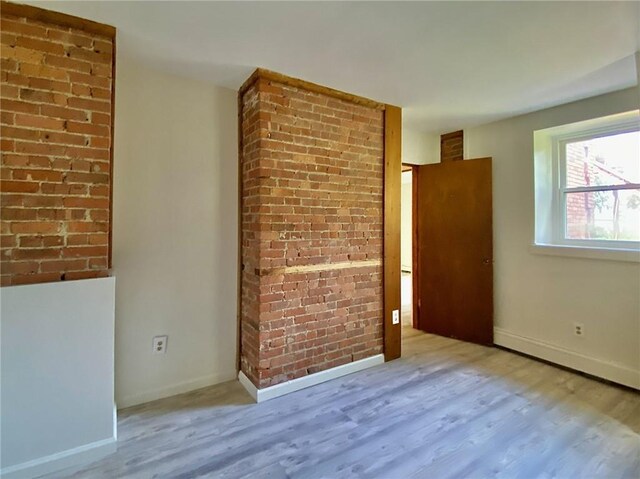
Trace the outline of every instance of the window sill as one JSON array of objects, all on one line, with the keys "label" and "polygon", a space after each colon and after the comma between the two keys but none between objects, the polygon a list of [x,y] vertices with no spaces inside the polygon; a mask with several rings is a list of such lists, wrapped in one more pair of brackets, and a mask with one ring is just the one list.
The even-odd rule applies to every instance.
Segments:
[{"label": "window sill", "polygon": [[597,248],[544,244],[533,244],[529,246],[529,251],[534,254],[589,259],[640,263],[640,252],[636,250],[622,249],[617,249]]}]

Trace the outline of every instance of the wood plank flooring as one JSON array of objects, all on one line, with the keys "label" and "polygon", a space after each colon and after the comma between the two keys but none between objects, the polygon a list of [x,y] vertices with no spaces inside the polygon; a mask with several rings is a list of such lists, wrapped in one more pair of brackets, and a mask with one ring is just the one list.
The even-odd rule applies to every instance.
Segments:
[{"label": "wood plank flooring", "polygon": [[47,477],[90,478],[355,478],[640,478],[640,393],[609,385],[496,348],[488,348],[426,334],[404,327],[402,359],[284,396],[261,404],[253,404],[249,396],[236,381],[124,410],[119,413],[118,452],[81,470],[55,474]]}]

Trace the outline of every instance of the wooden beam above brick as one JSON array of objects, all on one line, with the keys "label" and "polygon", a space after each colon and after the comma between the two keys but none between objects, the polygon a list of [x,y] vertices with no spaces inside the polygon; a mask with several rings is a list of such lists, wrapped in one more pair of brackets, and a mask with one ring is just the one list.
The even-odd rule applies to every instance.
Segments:
[{"label": "wooden beam above brick", "polygon": [[306,91],[320,94],[346,101],[370,108],[381,110],[385,110],[386,106],[385,104],[363,97],[344,92],[303,80],[298,79],[291,77],[262,68],[257,68],[238,90],[241,97],[247,89],[259,79],[277,82],[283,84],[302,89]]},{"label": "wooden beam above brick", "polygon": [[9,15],[17,17],[24,17],[33,20],[45,23],[49,23],[82,31],[89,33],[106,37],[111,39],[115,38],[116,32],[115,27],[70,15],[40,8],[34,6],[4,1],[0,1],[0,10],[3,15]]}]

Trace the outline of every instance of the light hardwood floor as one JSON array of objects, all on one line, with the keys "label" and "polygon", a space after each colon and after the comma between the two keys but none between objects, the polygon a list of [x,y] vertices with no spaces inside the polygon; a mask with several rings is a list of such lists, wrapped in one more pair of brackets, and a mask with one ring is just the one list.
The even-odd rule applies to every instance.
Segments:
[{"label": "light hardwood floor", "polygon": [[232,478],[429,478],[640,478],[640,394],[610,385],[496,348],[478,346],[430,335],[405,328],[402,359],[256,405],[236,381],[120,411],[117,453],[76,473],[56,474],[49,477],[98,478],[191,478],[199,477]]}]

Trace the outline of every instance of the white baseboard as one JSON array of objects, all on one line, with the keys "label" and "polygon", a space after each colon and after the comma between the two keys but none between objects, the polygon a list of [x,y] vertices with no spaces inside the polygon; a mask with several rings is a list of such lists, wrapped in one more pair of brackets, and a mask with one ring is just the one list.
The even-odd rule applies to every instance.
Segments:
[{"label": "white baseboard", "polygon": [[116,451],[117,447],[116,438],[113,437],[103,440],[91,443],[30,461],[16,465],[4,468],[0,472],[0,476],[4,479],[28,479],[55,472],[71,467],[81,466],[98,460]]},{"label": "white baseboard", "polygon": [[580,371],[640,390],[640,371],[631,369],[623,365],[587,356],[550,343],[512,333],[498,327],[494,329],[494,343],[498,345]]},{"label": "white baseboard", "polygon": [[257,388],[241,370],[237,377],[239,381],[256,402],[261,402],[281,396],[334,379],[384,363],[384,355],[380,354],[332,368],[262,389]]},{"label": "white baseboard", "polygon": [[180,394],[232,380],[236,378],[236,369],[229,371],[205,376],[186,381],[162,388],[146,391],[133,395],[123,397],[117,400],[117,408],[121,409]]}]

